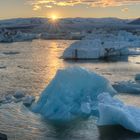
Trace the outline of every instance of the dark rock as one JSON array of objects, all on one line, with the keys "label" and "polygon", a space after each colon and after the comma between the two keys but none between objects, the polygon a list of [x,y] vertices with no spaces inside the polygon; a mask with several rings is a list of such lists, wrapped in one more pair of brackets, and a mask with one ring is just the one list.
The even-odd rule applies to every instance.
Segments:
[{"label": "dark rock", "polygon": [[0,140],[8,140],[7,135],[0,133]]},{"label": "dark rock", "polygon": [[0,65],[0,69],[6,69],[6,66]]},{"label": "dark rock", "polygon": [[20,53],[21,52],[16,52],[11,51],[7,52],[3,52],[3,54],[8,55],[15,55]]}]

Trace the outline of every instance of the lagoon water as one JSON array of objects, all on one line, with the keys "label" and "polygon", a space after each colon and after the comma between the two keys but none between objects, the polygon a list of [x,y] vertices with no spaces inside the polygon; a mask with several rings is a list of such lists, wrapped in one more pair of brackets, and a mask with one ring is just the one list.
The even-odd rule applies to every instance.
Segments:
[{"label": "lagoon water", "polygon": [[[44,89],[54,76],[58,69],[76,65],[84,67],[92,71],[96,72],[105,77],[112,83],[119,81],[126,81],[134,79],[135,74],[140,73],[140,56],[132,56],[120,58],[112,58],[111,60],[99,61],[95,60],[79,61],[65,61],[60,58],[65,48],[75,41],[61,40],[35,40],[31,42],[20,42],[8,44],[0,44],[0,98],[4,95],[10,94],[14,94],[15,91],[24,91],[28,94],[34,95],[38,98],[43,89]],[[7,133],[9,140],[75,140],[136,140],[140,140],[140,134],[136,134],[127,130],[126,130],[119,126],[98,127],[95,125],[96,119],[94,118],[90,118],[85,121],[79,120],[70,124],[66,126],[55,126],[45,121],[44,119],[37,115],[32,113],[26,108],[20,104],[9,104],[0,106],[0,132]],[[137,94],[125,94],[121,93],[116,96],[128,104],[135,105],[140,107],[140,96]]]}]

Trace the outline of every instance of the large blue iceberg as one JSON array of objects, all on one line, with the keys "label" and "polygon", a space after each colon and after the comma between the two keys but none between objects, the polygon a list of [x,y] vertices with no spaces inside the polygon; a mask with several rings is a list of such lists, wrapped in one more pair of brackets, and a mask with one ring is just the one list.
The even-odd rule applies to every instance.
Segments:
[{"label": "large blue iceberg", "polygon": [[83,118],[91,116],[95,116],[99,118],[97,124],[101,126],[108,125],[120,125],[127,129],[131,130],[135,132],[140,132],[140,108],[132,106],[125,105],[123,102],[116,98],[112,97],[116,92],[111,85],[108,80],[101,76],[95,73],[80,67],[71,67],[73,68],[68,68],[64,70],[58,70],[54,78],[48,86],[42,93],[38,102],[32,105],[32,110],[35,112],[40,114],[48,120],[55,122],[68,122],[79,118]]},{"label": "large blue iceberg", "polygon": [[110,96],[109,93],[103,93],[98,96],[99,103],[98,106],[99,112],[99,116],[98,125],[102,126],[107,125],[120,125],[124,127],[125,128],[138,133],[139,131],[140,133],[140,108],[133,106],[129,106],[124,104],[124,103],[117,99]]},{"label": "large blue iceberg", "polygon": [[93,72],[92,72],[80,67],[71,67],[73,68],[68,68],[64,70],[58,70],[55,77],[43,92],[40,97],[40,98],[37,103],[32,106],[32,110],[37,113],[39,113],[43,116],[49,120],[54,121],[68,121],[81,117],[89,116],[97,111],[97,96],[101,93],[105,92],[109,92],[112,95],[116,93],[116,92],[111,85],[108,80],[101,76]]}]

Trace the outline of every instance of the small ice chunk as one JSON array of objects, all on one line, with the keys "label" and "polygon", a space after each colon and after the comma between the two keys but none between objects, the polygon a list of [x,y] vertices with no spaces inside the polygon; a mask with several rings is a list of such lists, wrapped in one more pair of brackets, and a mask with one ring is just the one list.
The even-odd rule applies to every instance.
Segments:
[{"label": "small ice chunk", "polygon": [[16,103],[18,103],[22,101],[22,98],[15,98],[14,101]]},{"label": "small ice chunk", "polygon": [[0,104],[7,104],[12,102],[12,100],[0,99]]},{"label": "small ice chunk", "polygon": [[7,100],[13,100],[14,99],[12,95],[6,95],[5,98]]},{"label": "small ice chunk", "polygon": [[26,96],[23,100],[23,104],[26,106],[31,106],[34,101],[35,101],[35,97],[33,96]]},{"label": "small ice chunk", "polygon": [[6,99],[5,98],[1,98],[0,100],[0,104],[4,104],[6,101]]},{"label": "small ice chunk", "polygon": [[140,81],[140,74],[136,74],[135,79],[136,81]]},{"label": "small ice chunk", "polygon": [[5,104],[10,103],[14,101],[14,97],[11,95],[8,95],[4,96],[4,97],[0,99],[0,103],[3,104]]},{"label": "small ice chunk", "polygon": [[21,98],[25,97],[25,93],[22,91],[16,91],[14,95],[13,96],[18,99]]},{"label": "small ice chunk", "polygon": [[113,85],[114,89],[120,93],[129,93],[136,94],[140,94],[140,84],[135,82],[136,81],[122,81],[117,83],[116,83]]}]

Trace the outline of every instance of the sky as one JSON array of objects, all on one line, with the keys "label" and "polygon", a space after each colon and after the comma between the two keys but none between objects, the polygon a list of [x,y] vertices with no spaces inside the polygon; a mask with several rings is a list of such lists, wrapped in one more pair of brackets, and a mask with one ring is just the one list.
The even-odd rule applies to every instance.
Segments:
[{"label": "sky", "polygon": [[140,0],[0,0],[0,19],[18,18],[35,17],[50,17],[55,16],[59,18],[76,17],[81,17],[96,18],[107,17],[128,18],[136,18],[140,17]]}]

